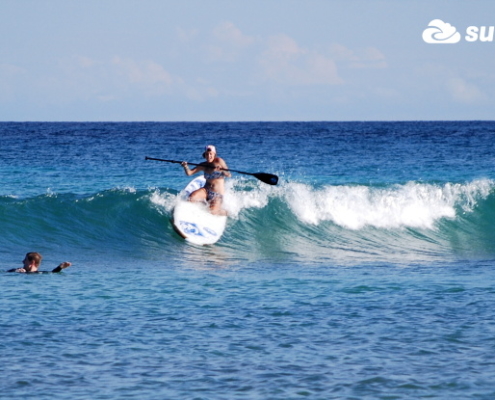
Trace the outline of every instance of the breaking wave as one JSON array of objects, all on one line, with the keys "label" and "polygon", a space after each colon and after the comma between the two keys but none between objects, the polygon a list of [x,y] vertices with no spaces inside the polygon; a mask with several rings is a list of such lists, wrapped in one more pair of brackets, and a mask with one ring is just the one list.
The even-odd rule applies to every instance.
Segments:
[{"label": "breaking wave", "polygon": [[[230,180],[225,199],[225,206],[230,216],[225,234],[214,247],[221,256],[242,263],[268,258],[288,262],[309,263],[332,262],[346,263],[361,262],[414,262],[460,258],[495,258],[495,182],[487,179],[461,183],[433,183],[411,182],[386,186],[328,185],[317,187],[302,183],[285,183],[276,187],[254,183],[250,180]],[[179,238],[171,227],[170,216],[178,196],[178,191],[166,188],[151,188],[147,190],[136,190],[132,188],[118,188],[87,195],[47,193],[41,196],[22,199],[6,196],[0,198],[0,223],[4,231],[1,241],[5,249],[31,245],[58,246],[96,254],[112,252],[140,258],[151,258],[160,256],[181,257],[205,250],[194,249]]]}]

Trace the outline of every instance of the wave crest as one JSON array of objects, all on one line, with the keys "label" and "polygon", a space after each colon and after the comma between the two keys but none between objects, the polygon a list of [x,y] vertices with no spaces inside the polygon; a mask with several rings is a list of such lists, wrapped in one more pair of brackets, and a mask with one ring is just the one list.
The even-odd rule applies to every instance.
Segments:
[{"label": "wave crest", "polygon": [[290,208],[300,221],[306,224],[317,225],[324,221],[330,221],[346,229],[358,230],[368,226],[387,229],[400,228],[418,228],[433,229],[438,221],[443,218],[454,219],[459,211],[471,212],[479,200],[484,199],[494,190],[494,181],[487,180],[478,180],[465,184],[458,184],[448,183],[441,185],[412,182],[383,188],[363,186],[329,186],[319,189],[312,188],[308,185],[299,183],[290,184],[285,191],[284,195]]}]

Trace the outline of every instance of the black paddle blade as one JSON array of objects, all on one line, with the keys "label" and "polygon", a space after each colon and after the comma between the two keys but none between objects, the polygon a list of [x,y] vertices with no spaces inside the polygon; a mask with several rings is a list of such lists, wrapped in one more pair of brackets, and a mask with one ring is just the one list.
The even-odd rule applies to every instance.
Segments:
[{"label": "black paddle blade", "polygon": [[261,181],[267,184],[273,185],[277,185],[278,181],[278,176],[272,174],[264,173],[253,173],[255,174],[251,174]]}]

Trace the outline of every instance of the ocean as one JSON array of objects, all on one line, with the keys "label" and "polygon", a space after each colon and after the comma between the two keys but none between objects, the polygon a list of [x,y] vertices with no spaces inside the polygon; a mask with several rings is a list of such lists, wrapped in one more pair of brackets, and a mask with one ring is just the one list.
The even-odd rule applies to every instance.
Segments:
[{"label": "ocean", "polygon": [[[414,122],[272,122],[0,123],[0,270],[21,267],[26,252],[37,251],[44,256],[41,270],[50,270],[65,260],[74,265],[58,274],[32,274],[1,273],[0,318],[0,399],[388,399],[494,399],[495,390],[495,122],[487,121]],[[171,227],[170,216],[180,192],[190,180],[178,164],[144,160],[149,157],[198,163],[206,144],[213,144],[232,170],[277,174],[280,183],[272,187],[249,175],[235,173],[228,181],[224,205],[229,214],[226,232],[217,244],[199,247],[186,243]]]}]

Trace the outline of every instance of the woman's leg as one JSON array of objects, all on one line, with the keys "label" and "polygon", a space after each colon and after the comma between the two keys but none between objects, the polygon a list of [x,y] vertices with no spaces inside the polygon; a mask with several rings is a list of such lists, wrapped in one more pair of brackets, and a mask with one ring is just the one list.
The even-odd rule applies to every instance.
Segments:
[{"label": "woman's leg", "polygon": [[227,215],[227,211],[222,208],[223,198],[224,197],[220,195],[215,197],[209,201],[211,213],[217,215]]},{"label": "woman's leg", "polygon": [[195,202],[199,202],[206,201],[207,197],[207,192],[205,188],[201,188],[191,193],[188,199],[190,201]]}]

